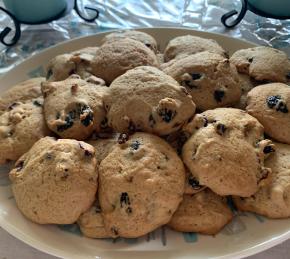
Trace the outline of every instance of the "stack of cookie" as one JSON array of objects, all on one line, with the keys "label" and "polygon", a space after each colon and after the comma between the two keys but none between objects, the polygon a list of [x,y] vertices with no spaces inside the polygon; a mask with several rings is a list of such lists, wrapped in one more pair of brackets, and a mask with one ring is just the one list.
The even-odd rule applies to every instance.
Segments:
[{"label": "stack of cookie", "polygon": [[92,238],[119,237],[139,237],[165,224],[177,231],[216,234],[233,219],[233,213],[227,204],[227,199],[232,199],[239,210],[250,211],[272,218],[290,218],[290,133],[290,118],[287,110],[290,99],[290,88],[286,84],[290,79],[290,62],[283,52],[266,47],[259,47],[237,51],[229,58],[227,53],[216,41],[189,35],[181,36],[170,40],[163,54],[159,52],[156,40],[148,34],[136,30],[107,34],[99,47],[91,47],[57,56],[49,62],[46,80],[42,78],[31,79],[13,87],[0,98],[0,123],[2,150],[0,154],[0,162],[17,161],[10,173],[12,188],[18,208],[31,221],[41,224],[69,224],[77,222],[84,235]]}]

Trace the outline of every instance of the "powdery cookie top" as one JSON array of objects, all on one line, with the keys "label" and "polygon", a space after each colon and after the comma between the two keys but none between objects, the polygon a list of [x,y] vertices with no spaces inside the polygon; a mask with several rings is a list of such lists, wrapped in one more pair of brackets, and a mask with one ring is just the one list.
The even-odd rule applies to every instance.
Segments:
[{"label": "powdery cookie top", "polygon": [[190,95],[189,95],[184,87],[182,87],[172,78],[156,68],[143,66],[128,71],[123,75],[117,78],[111,85],[109,89],[108,95],[104,97],[105,108],[107,110],[108,124],[118,132],[122,132],[143,131],[160,135],[165,135],[178,130],[188,119],[192,117],[195,111],[195,106]]},{"label": "powdery cookie top", "polygon": [[87,211],[82,214],[78,220],[78,224],[83,235],[87,237],[94,238],[107,238],[111,237],[109,233],[106,231],[102,214],[101,215],[101,210],[98,204],[96,203]]},{"label": "powdery cookie top", "polygon": [[271,170],[264,167],[264,159],[268,154],[263,151],[266,146],[272,147],[271,140],[263,140],[263,127],[256,119],[241,110],[230,108],[220,108],[213,110],[209,110],[201,114],[197,114],[186,130],[193,132],[192,136],[188,140],[183,147],[182,156],[184,162],[200,185],[205,185],[220,195],[236,195],[246,197],[250,196],[256,192],[259,186],[265,182]]},{"label": "powdery cookie top", "polygon": [[204,234],[212,235],[216,234],[228,223],[233,219],[233,215],[230,209],[227,205],[226,198],[219,196],[208,189],[207,189],[193,195],[184,195],[183,200],[168,225],[168,226],[177,231],[186,232],[196,232]]},{"label": "powdery cookie top", "polygon": [[44,96],[44,113],[47,124],[50,129],[63,138],[74,138],[80,140],[86,139],[93,131],[100,131],[105,118],[105,111],[103,107],[103,97],[105,88],[97,86],[93,84],[77,78],[69,78],[63,81],[53,82],[44,82],[42,85],[42,89]]},{"label": "powdery cookie top", "polygon": [[152,51],[140,42],[130,39],[126,38],[118,41],[113,41],[103,45],[97,50],[96,55],[92,62],[92,73],[96,76],[101,78],[105,80],[107,84],[110,84],[114,79],[123,74],[128,70],[132,69],[139,66],[153,66],[158,67],[159,65],[157,58],[153,51]]},{"label": "powdery cookie top", "polygon": [[95,56],[98,49],[98,47],[88,47],[83,49],[78,50],[71,53],[62,54],[57,56],[50,61],[47,68],[47,80],[52,81],[59,81],[64,80],[70,76],[70,75],[77,74],[84,79],[92,75],[91,70],[91,62]]},{"label": "powdery cookie top", "polygon": [[256,80],[260,81],[281,82],[285,82],[290,80],[290,62],[285,52],[269,47],[261,46],[247,49],[242,49],[235,52],[230,59],[231,62],[236,65],[237,68],[240,73],[244,73],[249,75]]},{"label": "powdery cookie top", "polygon": [[288,145],[275,142],[275,153],[270,156],[265,162],[266,166],[271,168],[272,172],[271,183],[260,188],[259,191],[252,196],[248,198],[242,198],[236,197],[234,201],[238,209],[245,211],[251,211],[256,213],[261,214],[270,218],[285,218],[290,217],[290,150],[290,146]]},{"label": "powdery cookie top", "polygon": [[83,212],[87,211],[94,201],[97,188],[97,172],[95,156],[93,147],[87,143],[69,139],[63,139],[55,140],[54,138],[46,137],[36,142],[32,148],[17,161],[14,168],[10,173],[10,178],[12,182],[12,189],[18,207],[25,216],[32,221],[41,224],[71,224],[75,222]]},{"label": "powdery cookie top", "polygon": [[223,56],[227,56],[226,52],[216,41],[212,39],[208,39],[190,35],[183,35],[185,36],[180,36],[170,40],[164,52],[164,58],[165,62],[168,62],[169,60],[182,58],[186,56],[200,52],[206,51],[219,54]]},{"label": "powdery cookie top", "polygon": [[42,97],[38,97],[40,98],[30,100],[25,103],[19,102],[15,102],[11,104],[9,108],[0,115],[0,164],[3,164],[11,160],[15,161],[22,155],[29,150],[36,141],[43,137],[51,134],[46,125],[43,114],[42,105],[43,101]]},{"label": "powdery cookie top", "polygon": [[184,189],[185,174],[183,164],[172,148],[163,140],[156,136],[145,133],[135,133],[126,142],[126,138],[120,138],[118,143],[104,160],[100,163],[99,194],[99,200],[106,229],[111,236],[132,237],[138,237],[147,233],[168,222],[181,201]]},{"label": "powdery cookie top", "polygon": [[171,76],[189,91],[198,109],[204,110],[232,105],[239,101],[241,94],[241,89],[239,82],[238,74],[234,65],[230,64],[229,60],[218,54],[207,52],[203,52],[188,56],[181,59],[171,61],[167,66],[162,66],[164,67],[163,71],[167,74]]},{"label": "powdery cookie top", "polygon": [[274,83],[270,84],[262,85],[256,87],[249,92],[247,96],[247,105],[246,109],[248,113],[257,118],[264,127],[266,133],[273,138],[281,142],[290,144],[290,118],[289,114],[290,104],[290,88],[288,85],[280,83]]},{"label": "powdery cookie top", "polygon": [[144,32],[132,30],[126,30],[124,31],[119,31],[108,34],[103,38],[102,43],[107,43],[115,41],[119,41],[119,40],[127,38],[138,41],[142,43],[147,47],[153,51],[155,53],[157,53],[158,48],[156,40],[150,35]]},{"label": "powdery cookie top", "polygon": [[24,102],[41,96],[42,95],[41,90],[41,82],[45,81],[45,78],[39,77],[40,78],[35,78],[29,79],[18,84],[13,86],[3,93],[1,94],[0,99],[0,114],[1,114],[6,110],[10,107],[9,106],[16,102]]}]

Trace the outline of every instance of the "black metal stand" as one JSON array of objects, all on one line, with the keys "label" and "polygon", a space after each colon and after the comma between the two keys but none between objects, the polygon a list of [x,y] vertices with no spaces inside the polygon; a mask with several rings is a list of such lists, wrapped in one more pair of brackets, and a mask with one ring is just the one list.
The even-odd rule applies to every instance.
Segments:
[{"label": "black metal stand", "polygon": [[[229,11],[230,12],[224,14],[221,18],[221,21],[224,26],[228,28],[232,28],[234,27],[241,22],[245,15],[248,10],[260,16],[271,18],[284,20],[285,19],[290,19],[290,16],[277,16],[267,13],[264,12],[256,8],[247,1],[249,0],[241,0],[242,6],[241,10],[239,14],[238,13],[239,12],[235,10]],[[238,14],[238,15],[236,18],[231,21],[228,21],[228,19],[237,14]]]},{"label": "black metal stand", "polygon": [[13,28],[7,27],[5,27],[0,33],[0,42],[6,46],[10,47],[11,46],[15,45],[17,43],[21,36],[21,24],[30,24],[32,25],[49,23],[50,22],[59,19],[64,16],[71,12],[73,8],[79,16],[81,18],[87,22],[94,22],[99,16],[99,12],[96,8],[88,7],[83,7],[87,10],[90,10],[94,12],[94,15],[90,17],[86,17],[81,11],[78,5],[78,0],[73,0],[75,1],[67,1],[67,7],[60,13],[48,20],[41,21],[36,23],[32,23],[18,20],[12,13],[5,9],[1,7],[0,6],[0,11],[2,11],[11,18],[14,24],[15,29],[14,36],[9,40],[7,40],[7,36],[11,33],[12,29]]}]

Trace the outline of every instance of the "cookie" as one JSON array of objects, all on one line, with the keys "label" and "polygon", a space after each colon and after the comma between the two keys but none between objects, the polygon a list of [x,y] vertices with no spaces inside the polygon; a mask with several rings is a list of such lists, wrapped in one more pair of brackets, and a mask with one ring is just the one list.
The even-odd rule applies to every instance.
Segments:
[{"label": "cookie", "polygon": [[232,105],[238,102],[241,96],[241,87],[240,87],[238,74],[234,65],[230,64],[229,60],[218,54],[207,52],[201,52],[196,54],[187,56],[180,59],[171,61],[167,67],[163,67],[163,71],[167,74],[171,76],[187,89],[196,105],[198,109],[202,110],[202,111],[219,107],[223,107]]},{"label": "cookie", "polygon": [[259,84],[258,82],[250,78],[248,75],[244,74],[238,73],[239,78],[239,82],[241,90],[241,94],[240,101],[232,107],[244,110],[245,110],[247,105],[247,96],[248,92]]},{"label": "cookie", "polygon": [[29,219],[34,222],[41,224],[71,224],[75,222],[81,214],[89,209],[94,201],[97,188],[97,172],[95,156],[93,147],[86,143],[70,139],[56,139],[49,137],[45,137],[36,142],[30,150],[26,153],[16,162],[15,167],[9,174],[12,184],[12,190],[19,210]]},{"label": "cookie", "polygon": [[233,214],[230,209],[227,205],[226,198],[219,196],[208,189],[207,189],[193,195],[184,195],[183,200],[177,210],[174,214],[171,220],[168,224],[169,227],[177,231],[184,232],[195,232],[204,234],[213,235],[217,234],[222,228],[232,220]]},{"label": "cookie", "polygon": [[128,71],[113,82],[110,87],[108,93],[104,98],[105,107],[107,111],[108,125],[118,132],[127,133],[137,131],[143,131],[160,135],[165,135],[178,130],[195,112],[195,106],[190,95],[189,95],[184,87],[182,87],[172,78],[156,68],[147,66],[142,66]]},{"label": "cookie", "polygon": [[42,85],[42,89],[44,96],[44,113],[47,124],[50,129],[61,137],[64,138],[72,138],[80,140],[83,140],[89,137],[93,131],[100,131],[105,119],[105,110],[104,110],[102,97],[104,93],[103,88],[87,82],[81,79],[75,78],[69,78],[63,81],[53,82],[44,82]]},{"label": "cookie", "polygon": [[290,80],[290,62],[287,56],[283,51],[268,47],[263,46],[253,47],[255,48],[242,49],[235,52],[229,60],[237,67],[237,70],[241,73],[249,74],[248,75],[256,80],[260,81],[277,82],[286,82]]},{"label": "cookie", "polygon": [[80,217],[77,222],[83,235],[87,237],[94,238],[108,238],[111,236],[107,232],[105,228],[103,217],[101,214],[101,210],[98,204],[94,204],[89,210],[83,213]]},{"label": "cookie", "polygon": [[43,98],[39,96],[39,98],[28,101],[24,103],[20,102],[15,102],[11,104],[9,108],[0,115],[0,165],[10,161],[15,161],[26,152],[31,148],[34,143],[43,137],[52,134],[47,127],[44,119],[42,107],[43,102]]},{"label": "cookie", "polygon": [[248,113],[257,118],[264,127],[266,134],[278,141],[285,143],[290,144],[290,119],[289,115],[290,103],[290,88],[288,85],[280,83],[274,83],[270,84],[262,85],[256,87],[249,92],[247,96],[247,105],[246,109]]},{"label": "cookie", "polygon": [[101,78],[105,80],[107,84],[110,84],[114,79],[123,74],[128,70],[132,69],[139,66],[153,66],[158,67],[159,65],[157,58],[153,51],[152,51],[140,42],[130,39],[126,38],[118,41],[113,41],[103,45],[97,50],[96,55],[92,62],[92,73],[96,76]]},{"label": "cookie", "polygon": [[95,148],[95,152],[96,156],[97,164],[100,164],[103,159],[109,154],[113,147],[117,142],[117,135],[115,135],[111,138],[106,138],[102,139],[92,140],[86,141]]},{"label": "cookie", "polygon": [[204,190],[206,187],[199,184],[198,180],[196,180],[196,179],[186,167],[185,170],[185,187],[184,194],[188,194],[191,195],[199,192]]},{"label": "cookie", "polygon": [[275,151],[265,162],[266,166],[271,168],[272,172],[271,183],[263,186],[252,196],[248,198],[244,198],[236,197],[234,199],[235,204],[239,210],[245,211],[249,211],[257,213],[266,216],[270,218],[286,218],[290,217],[290,199],[289,201],[290,193],[290,146],[285,144],[274,142],[275,146],[274,150],[266,147],[265,152],[271,152]]},{"label": "cookie", "polygon": [[70,75],[77,74],[83,79],[84,79],[92,75],[91,67],[91,63],[96,54],[98,47],[88,47],[83,49],[78,50],[71,53],[62,54],[57,56],[50,61],[47,67],[47,74],[46,79],[49,81],[59,81],[67,79]]},{"label": "cookie", "polygon": [[123,31],[119,31],[108,34],[103,38],[102,43],[102,44],[111,42],[115,41],[119,42],[117,41],[127,38],[138,41],[142,43],[147,47],[153,51],[155,53],[157,53],[158,48],[156,40],[150,35],[144,32],[132,30],[127,30]]},{"label": "cookie", "polygon": [[0,99],[0,114],[4,114],[2,113],[9,108],[9,106],[16,102],[23,102],[42,96],[41,89],[41,82],[45,81],[45,78],[39,77],[40,78],[35,78],[29,79],[18,84],[13,86],[3,93],[1,94]]},{"label": "cookie", "polygon": [[165,49],[164,54],[164,58],[165,62],[167,62],[173,59],[178,59],[183,58],[189,55],[195,54],[199,52],[207,51],[213,53],[219,54],[226,57],[227,55],[226,51],[214,40],[190,35],[182,35],[184,36],[179,36],[169,41],[169,42]]},{"label": "cookie", "polygon": [[136,133],[129,137],[125,134],[120,135],[119,142],[106,157],[101,163],[99,169],[99,200],[106,230],[114,237],[118,236],[131,238],[141,236],[152,231],[158,227],[169,222],[172,215],[177,208],[182,199],[184,188],[185,175],[183,163],[172,148],[162,139],[156,136],[145,133]]},{"label": "cookie", "polygon": [[264,167],[264,160],[267,155],[262,150],[267,146],[272,146],[271,141],[263,139],[263,127],[255,118],[249,115],[244,111],[232,108],[218,108],[213,110],[209,110],[203,113],[196,115],[191,123],[187,126],[186,130],[191,131],[192,135],[183,147],[182,156],[184,162],[200,185],[204,185],[208,187],[213,191],[221,196],[230,195],[235,195],[244,197],[248,197],[252,195],[258,190],[259,186],[267,180],[271,169]]}]

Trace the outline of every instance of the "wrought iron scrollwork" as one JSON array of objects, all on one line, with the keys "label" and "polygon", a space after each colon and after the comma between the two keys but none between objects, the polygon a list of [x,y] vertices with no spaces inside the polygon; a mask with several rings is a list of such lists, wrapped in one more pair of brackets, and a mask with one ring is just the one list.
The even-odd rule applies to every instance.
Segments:
[{"label": "wrought iron scrollwork", "polygon": [[[232,28],[237,25],[237,24],[241,22],[241,21],[244,17],[248,9],[248,5],[247,0],[242,0],[242,7],[240,13],[238,14],[238,11],[234,10],[230,11],[229,12],[224,14],[221,18],[221,21],[224,26],[228,28]],[[238,15],[235,19],[229,22],[227,20],[233,16],[239,14]]]},{"label": "wrought iron scrollwork", "polygon": [[10,16],[13,21],[15,29],[14,36],[9,40],[7,40],[7,37],[10,32],[11,34],[12,29],[9,27],[5,27],[0,33],[0,42],[6,46],[11,46],[15,45],[18,41],[21,35],[21,32],[20,23],[14,15],[5,9],[1,7],[0,6],[0,11],[6,12],[5,13],[9,16]]},{"label": "wrought iron scrollwork", "polygon": [[85,6],[84,9],[93,11],[95,14],[93,16],[89,17],[83,16],[85,15],[81,13],[81,11],[78,6],[78,0],[75,0],[74,4],[74,8],[77,13],[81,18],[87,22],[94,22],[99,16],[99,12],[96,8],[90,7]]}]

